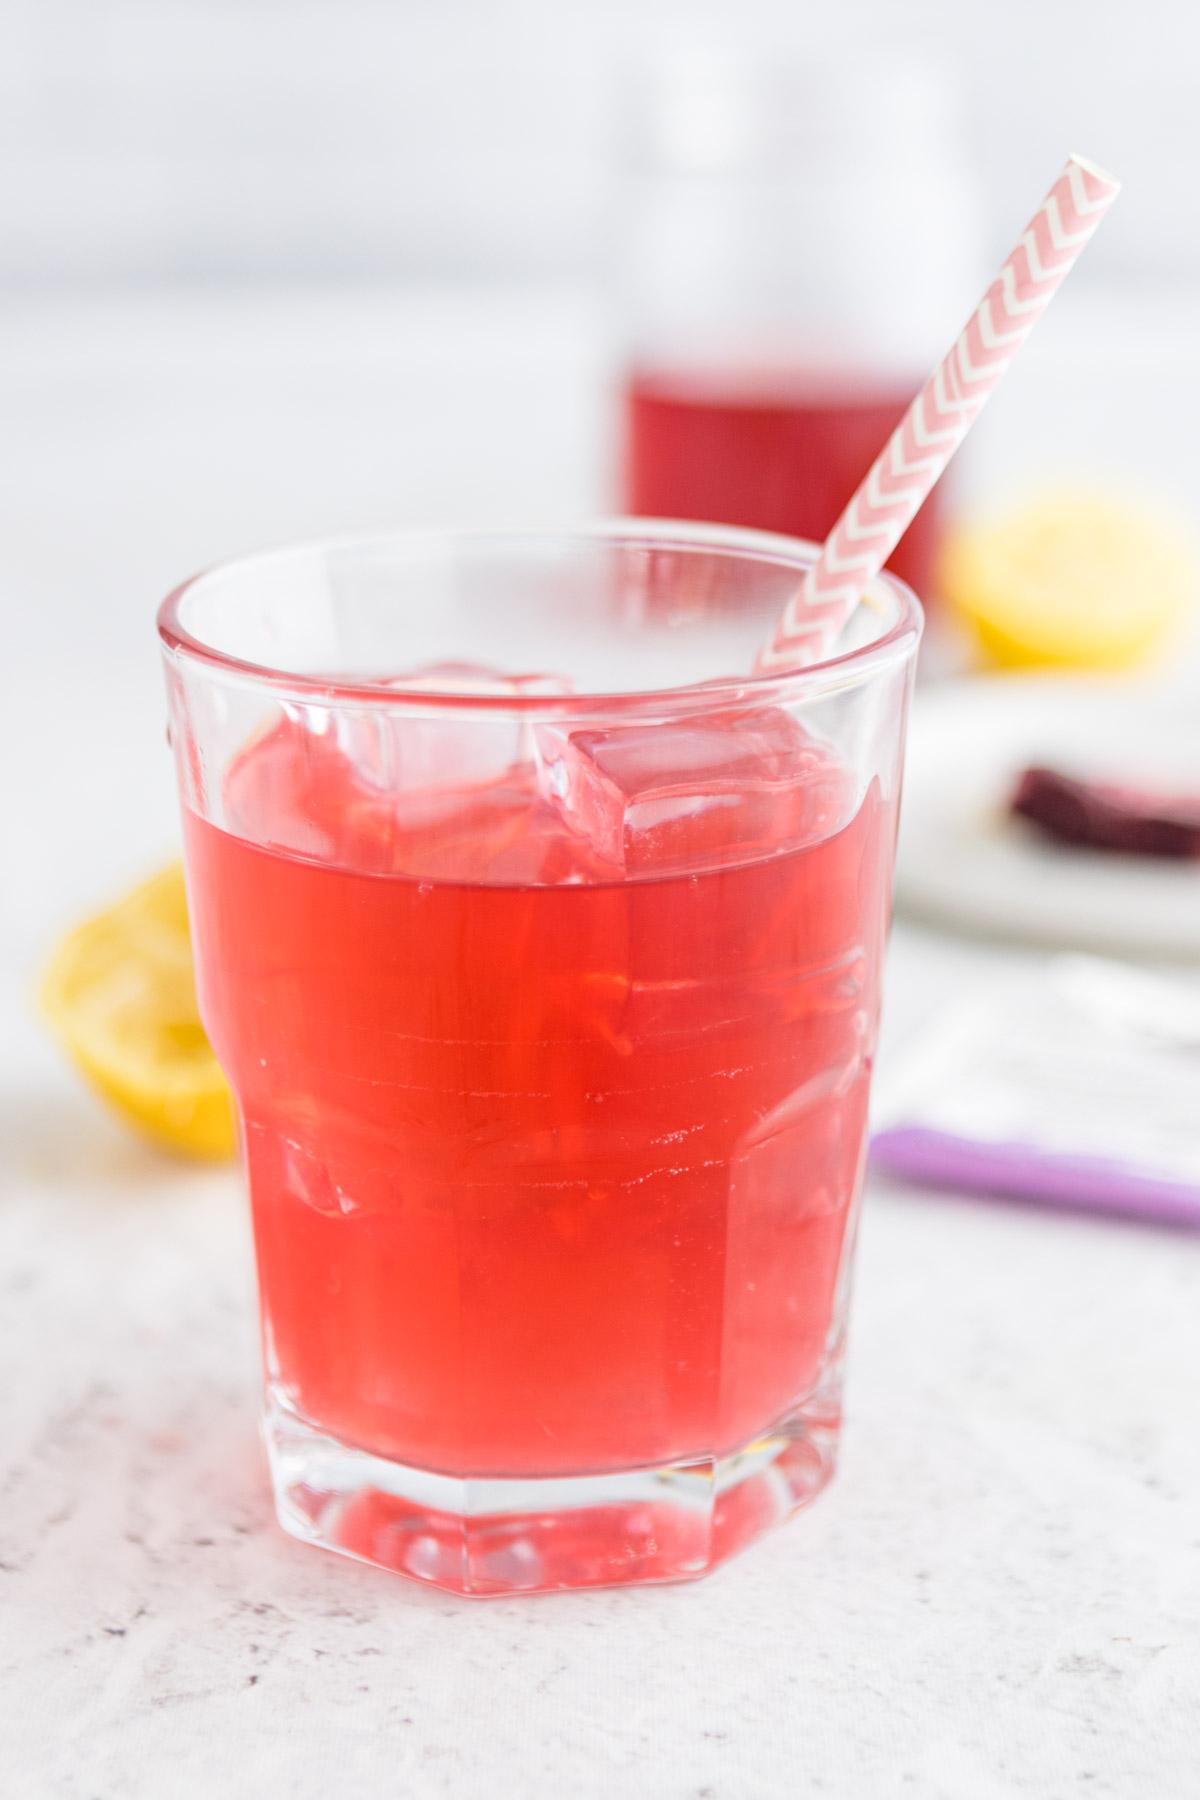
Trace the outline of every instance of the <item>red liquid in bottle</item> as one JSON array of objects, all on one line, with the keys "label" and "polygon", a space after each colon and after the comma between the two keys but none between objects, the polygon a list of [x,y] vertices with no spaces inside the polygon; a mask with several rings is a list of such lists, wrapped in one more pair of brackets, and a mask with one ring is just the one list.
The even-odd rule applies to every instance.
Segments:
[{"label": "red liquid in bottle", "polygon": [[[809,385],[796,375],[730,377],[637,371],[625,388],[625,507],[640,516],[714,521],[823,541],[910,402],[915,387],[857,384],[843,393]],[[930,592],[941,524],[941,491],[935,488],[899,544],[888,566],[925,601]]]}]

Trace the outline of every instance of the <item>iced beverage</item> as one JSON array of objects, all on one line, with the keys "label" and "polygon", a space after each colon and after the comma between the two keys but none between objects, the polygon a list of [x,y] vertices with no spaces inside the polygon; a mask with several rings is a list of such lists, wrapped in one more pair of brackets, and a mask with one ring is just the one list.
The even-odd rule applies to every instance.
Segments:
[{"label": "iced beverage", "polygon": [[304,1536],[467,1592],[499,1591],[697,1574],[811,1495],[828,1475],[836,1434],[845,1295],[875,1038],[897,798],[894,759],[866,768],[784,692],[702,685],[651,707],[593,706],[545,681],[457,664],[430,679],[427,669],[387,676],[388,699],[284,701],[197,784],[190,766],[184,780],[187,864],[203,1018],[239,1102],[259,1273],[271,1448],[283,1519]]}]

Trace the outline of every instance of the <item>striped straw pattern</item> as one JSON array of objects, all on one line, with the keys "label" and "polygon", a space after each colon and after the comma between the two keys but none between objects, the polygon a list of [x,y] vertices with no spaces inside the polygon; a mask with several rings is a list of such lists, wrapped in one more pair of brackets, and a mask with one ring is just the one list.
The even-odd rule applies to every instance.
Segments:
[{"label": "striped straw pattern", "polygon": [[759,669],[801,666],[823,655],[857,604],[865,586],[880,570],[1119,191],[1119,184],[1091,164],[1072,156],[949,353],[925,383],[831,532],[818,559],[785,610],[770,644],[759,654]]}]

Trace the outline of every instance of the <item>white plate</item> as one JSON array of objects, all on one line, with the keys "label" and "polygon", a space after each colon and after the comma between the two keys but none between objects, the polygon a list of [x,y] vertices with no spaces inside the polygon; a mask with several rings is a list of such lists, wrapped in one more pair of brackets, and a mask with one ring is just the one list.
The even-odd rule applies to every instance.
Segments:
[{"label": "white plate", "polygon": [[917,692],[911,722],[897,872],[897,905],[916,914],[1005,937],[1129,954],[1200,960],[1200,863],[1092,852],[1054,844],[1007,811],[1008,796],[1022,767],[1042,762],[1076,775],[1200,791],[1200,696],[1136,683],[1050,677],[961,681]]}]

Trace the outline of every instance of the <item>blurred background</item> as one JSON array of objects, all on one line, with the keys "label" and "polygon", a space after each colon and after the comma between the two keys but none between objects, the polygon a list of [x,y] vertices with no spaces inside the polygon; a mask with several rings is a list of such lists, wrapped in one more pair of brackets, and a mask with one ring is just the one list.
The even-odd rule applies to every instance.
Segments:
[{"label": "blurred background", "polygon": [[623,71],[648,53],[669,55],[701,40],[799,57],[919,56],[953,65],[962,100],[964,147],[981,175],[994,247],[1068,146],[1119,169],[1134,198],[1095,250],[1092,276],[1119,287],[1200,284],[1200,246],[1187,176],[1200,154],[1194,94],[1200,19],[1171,0],[1100,0],[1084,9],[1065,0],[1012,0],[1000,27],[984,7],[936,0],[842,0],[824,12],[771,0],[605,0],[348,0],[112,1],[100,9],[81,0],[8,0],[0,81],[4,184],[0,192],[0,271],[24,288],[235,282],[596,280],[605,274],[615,101]]},{"label": "blurred background", "polygon": [[[957,519],[1071,488],[1151,503],[1192,528],[1200,489],[1197,199],[1199,14],[1170,0],[1013,0],[1003,13],[947,0],[842,0],[823,15],[776,0],[576,0],[108,0],[9,0],[0,21],[0,578],[7,630],[0,726],[15,849],[1,901],[17,1000],[51,929],[160,860],[177,839],[152,619],[159,597],[208,561],[281,539],[402,524],[550,520],[618,509],[717,515],[807,532],[820,530],[1074,148],[1120,174],[1124,196],[977,428],[907,569],[926,597],[937,594],[940,540]],[[926,671],[959,666],[951,609],[936,609]]]}]

